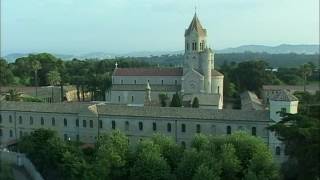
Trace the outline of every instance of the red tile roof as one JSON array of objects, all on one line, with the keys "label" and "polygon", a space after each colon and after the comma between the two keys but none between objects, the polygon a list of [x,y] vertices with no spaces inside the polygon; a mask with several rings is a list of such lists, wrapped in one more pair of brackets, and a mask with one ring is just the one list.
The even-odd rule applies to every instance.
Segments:
[{"label": "red tile roof", "polygon": [[114,70],[113,76],[182,76],[183,74],[183,69],[181,68],[119,68]]}]

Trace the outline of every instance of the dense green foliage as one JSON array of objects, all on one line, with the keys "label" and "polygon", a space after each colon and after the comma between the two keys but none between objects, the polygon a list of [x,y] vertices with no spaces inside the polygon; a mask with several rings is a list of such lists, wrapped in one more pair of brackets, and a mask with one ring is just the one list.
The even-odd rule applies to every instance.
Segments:
[{"label": "dense green foliage", "polygon": [[14,180],[14,178],[12,168],[10,164],[3,162],[0,161],[0,179],[3,180]]},{"label": "dense green foliage", "polygon": [[314,118],[300,113],[298,114],[284,114],[283,120],[269,128],[274,131],[275,131],[279,134],[279,138],[285,143],[286,147],[286,151],[289,155],[289,159],[284,165],[282,169],[285,178],[290,180],[303,179],[317,180],[320,176],[320,164],[319,160],[320,156],[319,154],[320,150],[320,120],[319,116]]},{"label": "dense green foliage", "polygon": [[109,60],[80,60],[74,59],[71,61],[64,61],[53,56],[53,55],[45,53],[40,54],[30,54],[29,56],[16,59],[14,63],[9,64],[4,60],[0,58],[0,85],[15,85],[38,86],[55,85],[75,85],[77,89],[78,100],[84,100],[84,97],[80,97],[81,92],[90,92],[92,96],[90,100],[105,100],[105,93],[111,86],[111,76],[117,60],[119,67],[144,67],[155,66],[146,62],[129,60],[130,58]]},{"label": "dense green foliage", "polygon": [[172,98],[170,105],[170,107],[181,107],[182,105],[182,101],[180,95],[177,93],[175,93]]},{"label": "dense green foliage", "polygon": [[167,106],[167,102],[169,99],[168,95],[165,93],[160,93],[159,96],[159,101],[161,105],[161,107],[166,107]]},{"label": "dense green foliage", "polygon": [[199,99],[196,97],[195,97],[192,102],[192,107],[195,108],[199,108]]},{"label": "dense green foliage", "polygon": [[22,138],[18,143],[18,147],[21,152],[26,153],[42,174],[49,179],[99,179],[115,179],[152,180],[156,179],[160,180],[185,179],[206,180],[219,179],[223,180],[242,179],[264,179],[269,180],[278,178],[278,171],[273,161],[272,156],[267,147],[262,140],[244,133],[236,133],[229,136],[206,136],[200,134],[194,137],[190,148],[185,149],[181,146],[176,144],[172,138],[159,134],[155,134],[152,138],[139,141],[136,146],[129,147],[129,142],[126,136],[117,130],[111,133],[100,136],[94,148],[83,148],[80,143],[60,140],[53,131],[49,130],[39,129],[29,135]]},{"label": "dense green foliage", "polygon": [[[91,96],[91,100],[105,100],[105,92],[109,90],[112,86],[111,79],[112,73],[115,67],[115,62],[118,62],[119,67],[149,67],[158,64],[162,66],[181,65],[183,59],[183,55],[176,55],[170,56],[166,55],[158,57],[154,56],[150,57],[133,58],[127,57],[108,60],[80,60],[74,59],[70,61],[64,61],[46,53],[32,54],[26,57],[19,58],[13,63],[8,64],[5,60],[0,59],[0,85],[20,85],[33,86],[38,85],[42,86],[47,85],[76,85],[78,101],[84,100],[84,92],[90,92]],[[276,55],[260,53],[244,53],[240,54],[216,54],[215,63],[220,71],[224,74],[224,94],[227,98],[237,96],[240,91],[247,90],[255,91],[259,95],[263,84],[276,84],[305,85],[309,81],[319,81],[319,71],[317,70],[318,56],[314,55],[300,55],[294,54],[280,55]],[[280,67],[277,72],[271,71],[272,67],[279,67],[273,63],[280,61],[286,64]],[[166,101],[160,100],[163,106]],[[292,61],[296,62],[291,65]]]}]

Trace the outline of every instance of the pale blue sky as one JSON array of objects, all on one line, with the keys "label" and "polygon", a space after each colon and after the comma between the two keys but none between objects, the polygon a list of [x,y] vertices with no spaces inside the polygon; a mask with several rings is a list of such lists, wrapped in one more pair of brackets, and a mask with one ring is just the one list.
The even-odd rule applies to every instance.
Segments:
[{"label": "pale blue sky", "polygon": [[319,44],[319,0],[5,0],[1,0],[1,49],[2,55],[17,52],[39,52],[64,53],[75,54],[93,52],[123,53],[137,51],[153,51],[182,50],[184,46],[184,30],[189,24],[193,16],[195,3],[197,1],[198,13],[201,22],[208,31],[208,41],[214,49],[219,49],[250,44],[277,45],[284,43],[297,44]]}]

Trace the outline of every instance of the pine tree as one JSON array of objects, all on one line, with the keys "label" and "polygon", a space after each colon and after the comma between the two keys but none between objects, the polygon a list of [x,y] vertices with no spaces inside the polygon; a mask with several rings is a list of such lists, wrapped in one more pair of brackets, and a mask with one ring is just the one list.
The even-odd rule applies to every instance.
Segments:
[{"label": "pine tree", "polygon": [[173,95],[172,100],[170,106],[171,107],[181,107],[182,105],[182,103],[179,95],[177,93]]}]

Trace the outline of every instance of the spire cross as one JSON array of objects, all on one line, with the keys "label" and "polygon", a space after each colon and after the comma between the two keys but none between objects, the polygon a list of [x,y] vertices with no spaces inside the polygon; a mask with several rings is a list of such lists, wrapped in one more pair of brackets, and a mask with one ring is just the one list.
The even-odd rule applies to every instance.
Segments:
[{"label": "spire cross", "polygon": [[118,63],[116,61],[115,66],[116,70],[118,67]]}]

